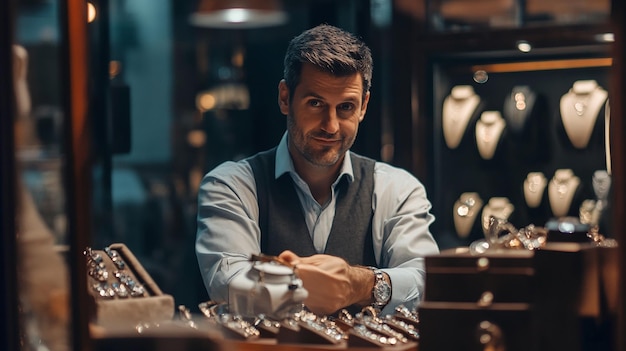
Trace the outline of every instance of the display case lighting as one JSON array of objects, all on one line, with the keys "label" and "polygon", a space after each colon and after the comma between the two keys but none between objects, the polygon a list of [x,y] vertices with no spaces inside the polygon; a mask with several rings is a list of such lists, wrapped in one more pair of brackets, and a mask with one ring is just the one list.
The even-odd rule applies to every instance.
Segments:
[{"label": "display case lighting", "polygon": [[614,34],[609,32],[610,33],[605,33],[597,34],[595,37],[596,41],[606,43],[610,43],[615,41],[614,38]]},{"label": "display case lighting", "polygon": [[92,23],[96,18],[97,16],[97,12],[96,8],[94,4],[90,2],[88,2],[87,5],[87,19],[88,23]]},{"label": "display case lighting", "polygon": [[524,53],[528,53],[529,52],[532,50],[532,45],[527,41],[525,40],[521,40],[517,42],[517,46],[518,50]]},{"label": "display case lighting", "polygon": [[197,11],[190,16],[190,23],[195,26],[200,27],[213,28],[232,29],[255,28],[281,25],[287,22],[287,15],[278,0],[200,0],[199,7]]}]

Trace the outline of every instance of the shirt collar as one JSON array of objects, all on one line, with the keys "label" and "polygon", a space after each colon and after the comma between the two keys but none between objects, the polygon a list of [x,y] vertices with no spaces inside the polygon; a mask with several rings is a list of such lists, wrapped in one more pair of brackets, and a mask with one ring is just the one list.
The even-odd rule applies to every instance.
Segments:
[{"label": "shirt collar", "polygon": [[[288,135],[286,131],[282,137],[276,151],[275,170],[275,178],[277,179],[285,173],[290,173],[297,175],[287,147],[287,139]],[[338,184],[338,180],[345,176],[351,183],[354,179],[353,170],[349,149],[345,155],[339,176],[338,177],[334,184]]]}]

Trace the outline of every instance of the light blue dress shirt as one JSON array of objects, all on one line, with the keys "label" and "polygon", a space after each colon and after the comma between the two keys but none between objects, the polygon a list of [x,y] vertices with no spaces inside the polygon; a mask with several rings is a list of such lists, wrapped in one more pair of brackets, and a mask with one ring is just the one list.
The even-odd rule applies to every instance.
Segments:
[{"label": "light blue dress shirt", "polygon": [[[199,189],[198,200],[197,234],[195,247],[200,270],[209,295],[214,301],[227,301],[229,282],[238,274],[250,268],[249,255],[259,253],[261,233],[258,224],[259,213],[254,175],[250,165],[246,160],[236,162],[229,161],[220,165],[204,176]],[[390,277],[392,285],[392,297],[382,314],[392,313],[395,306],[402,304],[409,308],[414,308],[421,298],[425,282],[424,256],[439,253],[438,247],[428,228],[435,218],[430,212],[431,206],[423,184],[405,170],[377,161],[375,167],[372,207],[374,214],[372,223],[374,252],[377,263]],[[306,183],[297,175],[287,148],[287,136],[285,132],[277,148],[275,178],[289,172],[296,185],[296,191],[301,202],[308,229],[318,253],[323,253],[330,231],[335,213],[336,191],[334,182],[331,199],[321,206],[313,197]],[[352,182],[353,176],[351,160],[347,153],[338,180],[345,174]]]}]

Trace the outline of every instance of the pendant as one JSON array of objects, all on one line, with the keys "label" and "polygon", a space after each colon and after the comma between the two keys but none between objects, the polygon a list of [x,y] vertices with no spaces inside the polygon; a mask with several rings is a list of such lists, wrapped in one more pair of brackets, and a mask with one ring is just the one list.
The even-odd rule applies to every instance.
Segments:
[{"label": "pendant", "polygon": [[586,104],[584,102],[578,101],[579,102],[575,102],[574,107],[575,110],[577,115],[579,116],[583,116],[586,108]]},{"label": "pendant", "polygon": [[568,185],[564,183],[559,183],[557,186],[557,191],[559,198],[564,198],[565,195],[568,191]]},{"label": "pendant", "polygon": [[515,101],[515,105],[516,109],[520,111],[524,111],[525,110],[527,105],[526,102],[526,98],[524,94],[520,92],[516,93],[515,93],[514,97]]}]

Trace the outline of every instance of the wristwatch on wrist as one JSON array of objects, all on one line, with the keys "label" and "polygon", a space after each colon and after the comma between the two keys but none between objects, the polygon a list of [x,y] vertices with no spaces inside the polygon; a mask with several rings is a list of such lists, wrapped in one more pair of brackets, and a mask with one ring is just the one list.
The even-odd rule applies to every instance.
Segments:
[{"label": "wristwatch on wrist", "polygon": [[380,310],[389,302],[391,296],[391,287],[389,283],[385,279],[383,271],[373,267],[370,267],[374,273],[375,277],[375,281],[374,286],[372,292],[373,302],[372,306]]}]

